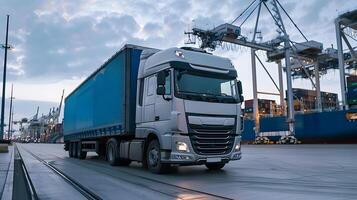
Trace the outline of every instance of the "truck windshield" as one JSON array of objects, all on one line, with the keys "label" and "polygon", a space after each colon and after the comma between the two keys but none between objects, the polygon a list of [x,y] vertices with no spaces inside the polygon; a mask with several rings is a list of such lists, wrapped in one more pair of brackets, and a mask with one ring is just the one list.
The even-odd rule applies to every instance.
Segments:
[{"label": "truck windshield", "polygon": [[234,79],[230,79],[216,78],[213,76],[206,76],[196,73],[190,72],[183,70],[175,70],[175,94],[180,98],[203,101],[215,102],[228,103],[238,103],[237,90],[237,81]]}]

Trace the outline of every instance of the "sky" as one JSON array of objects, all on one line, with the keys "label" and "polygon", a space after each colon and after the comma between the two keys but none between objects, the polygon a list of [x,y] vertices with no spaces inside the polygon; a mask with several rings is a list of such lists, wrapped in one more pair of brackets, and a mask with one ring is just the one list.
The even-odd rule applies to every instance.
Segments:
[{"label": "sky", "polygon": [[[175,46],[180,47],[185,45],[186,36],[183,34],[193,26],[208,29],[226,22],[230,23],[248,6],[251,0],[224,0],[220,1],[212,0],[160,0],[156,1],[138,0],[44,0],[0,0],[0,42],[4,44],[5,36],[6,14],[10,14],[10,23],[9,42],[13,48],[8,55],[8,76],[7,81],[14,84],[15,107],[17,101],[27,102],[29,108],[17,110],[19,118],[34,113],[38,104],[44,105],[40,112],[47,113],[49,107],[57,105],[64,88],[66,96],[83,80],[126,43],[163,49]],[[336,39],[334,25],[334,20],[339,14],[357,7],[357,1],[345,0],[311,0],[307,1],[293,0],[279,0],[285,9],[304,33],[308,39],[322,42],[326,48],[332,45],[336,47]],[[249,49],[226,45],[217,49],[214,54],[230,58],[237,69],[239,77],[242,81],[245,99],[252,99],[252,87]],[[262,32],[263,42],[276,36],[276,27],[268,12],[263,9],[258,29]],[[331,92],[339,92],[339,71],[332,71],[328,74],[321,77],[321,90]],[[258,66],[258,91],[276,92],[273,84],[260,66]],[[296,41],[304,40],[284,14],[283,19],[291,39]],[[254,13],[242,26],[242,33],[249,38],[251,38],[255,17]],[[296,79],[293,83],[293,87],[313,89],[308,80]],[[277,79],[277,65],[269,63],[266,64],[273,77]],[[265,52],[258,52],[262,60],[266,60]],[[3,51],[0,51],[0,63],[3,64]],[[6,98],[9,94],[10,83],[7,87]],[[244,20],[238,20],[235,25],[240,25]],[[277,98],[268,96],[260,96],[260,98]]]}]

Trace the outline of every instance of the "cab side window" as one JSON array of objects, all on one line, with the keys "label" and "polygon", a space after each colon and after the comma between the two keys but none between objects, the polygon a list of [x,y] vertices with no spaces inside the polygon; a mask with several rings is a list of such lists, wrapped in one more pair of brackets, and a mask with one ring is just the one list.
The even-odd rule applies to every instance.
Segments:
[{"label": "cab side window", "polygon": [[165,79],[165,95],[171,95],[171,75],[170,71],[167,71],[167,73]]},{"label": "cab side window", "polygon": [[144,79],[140,79],[139,94],[139,106],[142,106],[143,104],[143,100],[144,86]]},{"label": "cab side window", "polygon": [[154,94],[156,82],[155,81],[154,76],[152,76],[148,78],[148,85],[147,92],[147,96],[150,96]]}]

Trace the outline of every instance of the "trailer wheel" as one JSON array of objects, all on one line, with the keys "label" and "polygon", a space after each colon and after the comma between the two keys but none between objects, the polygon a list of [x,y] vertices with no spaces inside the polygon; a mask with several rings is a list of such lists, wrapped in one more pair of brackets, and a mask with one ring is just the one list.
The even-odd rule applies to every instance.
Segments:
[{"label": "trailer wheel", "polygon": [[222,169],[225,165],[225,163],[207,163],[205,164],[208,169],[211,170],[218,170]]},{"label": "trailer wheel", "polygon": [[107,159],[110,164],[110,165],[115,166],[126,166],[130,164],[131,162],[130,160],[124,159],[120,159],[120,149],[118,143],[118,142],[115,138],[111,138],[107,143],[107,152],[106,150],[107,156],[106,154]]},{"label": "trailer wheel", "polygon": [[85,159],[87,154],[87,152],[83,151],[82,152],[81,142],[78,142],[77,145],[77,150],[76,148],[77,152],[77,157],[80,159]]},{"label": "trailer wheel", "polygon": [[99,157],[101,157],[105,158],[106,156],[106,143],[102,143],[98,142],[98,146],[96,152],[97,153]]},{"label": "trailer wheel", "polygon": [[151,172],[159,174],[163,173],[168,172],[170,168],[170,164],[162,163],[161,160],[160,146],[158,140],[156,139],[152,140],[151,140],[148,146],[146,154],[146,161],[148,168]]},{"label": "trailer wheel", "polygon": [[77,152],[78,146],[78,142],[73,142],[72,146],[73,146],[72,150],[73,152],[73,156],[74,158],[78,158],[78,150]]},{"label": "trailer wheel", "polygon": [[68,150],[69,156],[71,159],[74,155],[73,154],[73,143],[71,142],[69,142],[69,149]]}]

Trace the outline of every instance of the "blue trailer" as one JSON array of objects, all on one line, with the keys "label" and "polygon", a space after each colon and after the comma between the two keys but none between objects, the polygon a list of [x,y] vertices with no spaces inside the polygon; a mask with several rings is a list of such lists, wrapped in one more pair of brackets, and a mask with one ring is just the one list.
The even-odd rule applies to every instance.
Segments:
[{"label": "blue trailer", "polygon": [[65,98],[64,119],[63,135],[64,133],[65,150],[69,151],[71,157],[85,158],[87,150],[94,149],[101,156],[105,156],[106,150],[106,143],[109,138],[115,136],[121,136],[129,139],[134,137],[135,131],[135,110],[137,79],[141,51],[148,48],[132,45],[126,45],[116,53],[102,65]]},{"label": "blue trailer", "polygon": [[126,45],[93,73],[71,93],[65,98],[64,125],[64,140],[82,139],[125,134],[126,135],[133,135],[135,132],[135,117],[136,85],[141,51],[145,48],[131,45]]}]

